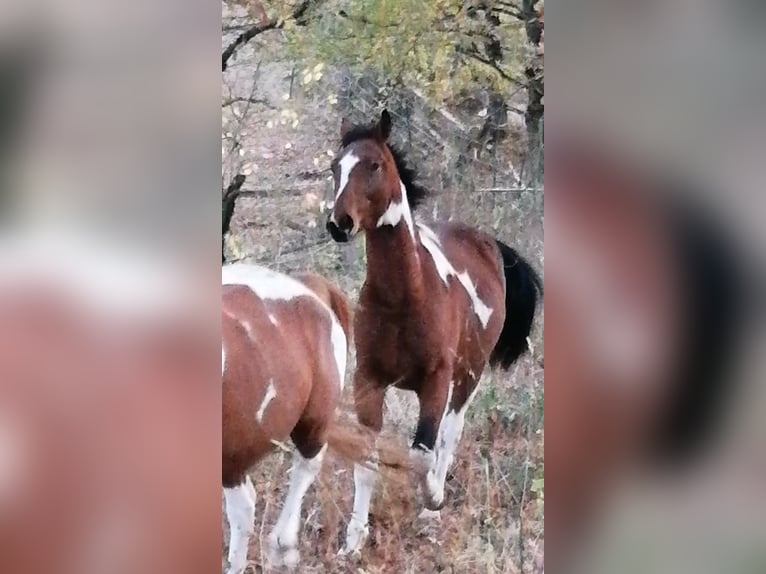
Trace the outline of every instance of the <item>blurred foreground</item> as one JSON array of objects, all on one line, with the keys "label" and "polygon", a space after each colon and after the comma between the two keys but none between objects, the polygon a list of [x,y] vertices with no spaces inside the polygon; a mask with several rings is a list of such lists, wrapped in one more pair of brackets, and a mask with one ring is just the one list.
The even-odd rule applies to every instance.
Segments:
[{"label": "blurred foreground", "polygon": [[548,572],[760,572],[764,569],[766,483],[765,412],[762,311],[764,234],[762,226],[765,135],[763,127],[763,35],[755,32],[752,22],[762,15],[751,2],[698,2],[634,3],[548,2],[547,10],[546,289],[546,435],[547,496],[546,539]]},{"label": "blurred foreground", "polygon": [[[179,5],[45,2],[0,7],[0,299],[0,571],[9,574],[215,572],[220,558],[220,394],[218,368],[218,208],[215,193],[205,205],[206,192],[217,187],[215,130],[220,87],[217,69],[218,8],[203,13],[192,2]],[[208,97],[213,132],[206,138],[197,113]],[[213,40],[205,47],[204,23]]]}]

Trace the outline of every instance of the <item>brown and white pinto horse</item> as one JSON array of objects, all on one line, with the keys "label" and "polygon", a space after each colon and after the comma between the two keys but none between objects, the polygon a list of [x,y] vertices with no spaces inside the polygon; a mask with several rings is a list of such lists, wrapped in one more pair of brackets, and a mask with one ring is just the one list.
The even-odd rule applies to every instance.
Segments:
[{"label": "brown and white pinto horse", "polygon": [[299,280],[256,266],[235,264],[222,269],[222,381],[222,480],[230,529],[229,574],[240,574],[246,569],[249,538],[254,528],[255,492],[247,471],[274,448],[273,442],[291,437],[296,449],[286,501],[270,540],[272,561],[292,566],[298,562],[297,542],[302,499],[319,471],[327,445],[327,433],[334,418],[344,381],[350,313],[345,297],[336,287],[317,275],[302,275]]},{"label": "brown and white pinto horse", "polygon": [[[349,241],[360,231],[366,232],[367,273],[355,318],[357,368],[354,378],[355,409],[360,423],[375,435],[381,430],[384,395],[390,386],[417,392],[420,414],[411,454],[427,509],[436,510],[443,504],[445,478],[463,429],[465,415],[487,362],[507,368],[525,351],[538,298],[542,291],[541,281],[530,265],[513,250],[487,234],[458,223],[440,223],[430,226],[413,220],[412,211],[425,195],[399,153],[387,143],[391,126],[390,115],[384,110],[377,125],[350,128],[344,120],[341,127],[342,149],[332,166],[337,197],[326,227],[337,242]],[[348,527],[345,552],[359,550],[367,533],[369,506],[376,475],[372,467],[355,465],[355,494],[352,517]]]}]

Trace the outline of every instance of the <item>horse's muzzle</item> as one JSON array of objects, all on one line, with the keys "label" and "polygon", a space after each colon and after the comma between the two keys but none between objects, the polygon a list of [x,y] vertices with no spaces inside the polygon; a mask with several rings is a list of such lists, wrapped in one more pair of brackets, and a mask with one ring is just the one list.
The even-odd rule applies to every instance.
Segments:
[{"label": "horse's muzzle", "polygon": [[340,224],[335,223],[331,217],[328,218],[326,228],[334,241],[342,243],[350,241],[351,237],[351,232],[353,228],[353,222],[350,217],[346,216],[341,219]]}]

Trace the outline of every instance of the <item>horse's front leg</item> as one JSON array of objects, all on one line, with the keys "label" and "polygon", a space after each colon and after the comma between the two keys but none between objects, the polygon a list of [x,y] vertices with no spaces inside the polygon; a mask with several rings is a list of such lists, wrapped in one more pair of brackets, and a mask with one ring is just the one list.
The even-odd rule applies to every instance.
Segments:
[{"label": "horse's front leg", "polygon": [[439,510],[444,502],[444,489],[446,476],[462,433],[466,411],[470,398],[466,400],[469,389],[461,387],[468,382],[457,383],[453,380],[451,368],[438,370],[426,380],[418,393],[420,408],[420,415],[415,438],[412,447],[411,455],[416,471],[419,475],[425,505],[428,510]]},{"label": "horse's front leg", "polygon": [[[356,552],[360,550],[368,534],[368,524],[371,499],[377,478],[377,457],[374,453],[369,460],[362,464],[354,464],[354,497],[352,515],[348,525],[345,546],[341,553],[345,554]],[[377,438],[382,428],[383,418],[383,405],[386,388],[358,372],[354,378],[354,393],[355,407],[359,423],[369,431],[371,445],[373,449]]]}]

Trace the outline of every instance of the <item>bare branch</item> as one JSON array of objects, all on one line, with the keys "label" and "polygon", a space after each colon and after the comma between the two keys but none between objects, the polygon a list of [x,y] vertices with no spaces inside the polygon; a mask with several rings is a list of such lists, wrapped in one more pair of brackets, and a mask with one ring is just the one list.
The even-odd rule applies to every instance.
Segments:
[{"label": "bare branch", "polygon": [[458,52],[471,58],[491,68],[505,80],[515,85],[522,87],[526,87],[526,84],[511,76],[504,70],[495,63],[473,50],[470,50],[459,48]]},{"label": "bare branch", "polygon": [[[239,48],[247,43],[260,34],[270,30],[283,28],[286,20],[279,18],[272,18],[270,20],[254,25],[246,30],[236,37],[234,41],[225,49],[222,55],[222,71],[226,71],[230,59]],[[305,23],[304,18],[309,8],[320,3],[322,0],[303,0],[294,10],[289,18],[296,21],[300,25]]]},{"label": "bare branch", "polygon": [[260,104],[268,107],[272,109],[276,109],[268,100],[264,98],[248,97],[233,97],[225,99],[222,103],[222,108],[228,107],[236,103],[243,103]]}]

